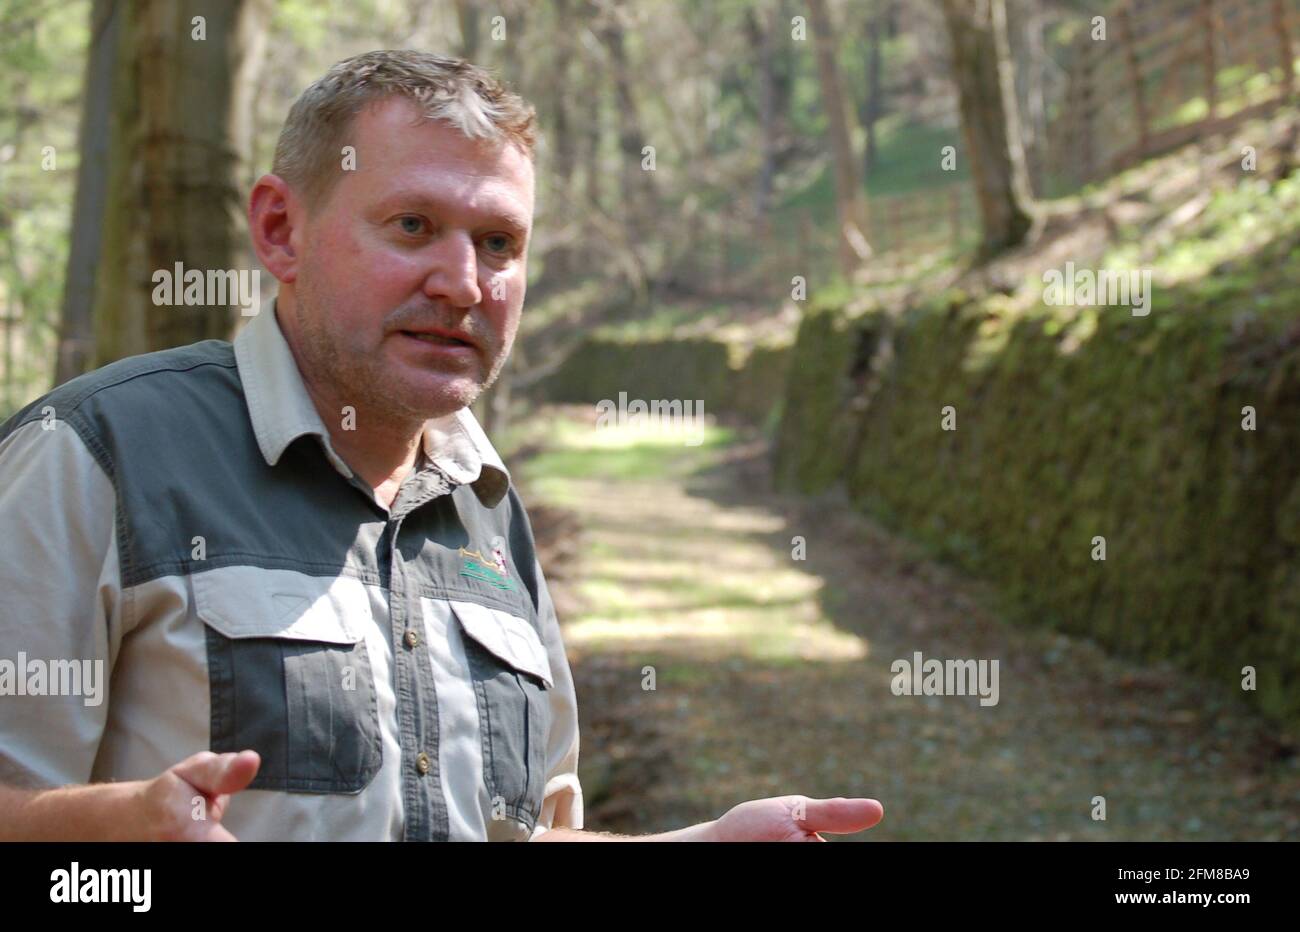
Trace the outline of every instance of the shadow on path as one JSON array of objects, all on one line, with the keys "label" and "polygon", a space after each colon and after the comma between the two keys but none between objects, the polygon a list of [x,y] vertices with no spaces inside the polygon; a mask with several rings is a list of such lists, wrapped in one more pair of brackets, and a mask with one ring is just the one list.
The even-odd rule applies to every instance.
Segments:
[{"label": "shadow on path", "polygon": [[[886,820],[854,840],[1300,840],[1300,761],[1244,703],[1176,670],[1112,658],[1086,640],[1004,623],[988,610],[988,592],[832,498],[808,500],[772,494],[761,439],[717,433],[699,449],[600,432],[564,413],[549,412],[548,441],[519,468],[577,680],[583,745],[580,768],[590,828],[640,834],[714,818],[741,800],[788,793],[879,798]],[[896,696],[890,664],[919,651],[925,658],[998,660],[998,704],[982,706],[978,696]],[[1105,797],[1106,821],[1091,818],[1097,796]],[[804,537],[806,559],[792,558],[794,536]]]}]

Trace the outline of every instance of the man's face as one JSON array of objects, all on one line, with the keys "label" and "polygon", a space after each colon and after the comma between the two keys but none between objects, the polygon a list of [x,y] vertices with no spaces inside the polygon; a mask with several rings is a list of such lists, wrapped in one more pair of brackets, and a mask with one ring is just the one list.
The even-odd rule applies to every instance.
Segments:
[{"label": "man's face", "polygon": [[356,170],[344,172],[324,201],[309,209],[295,291],[299,352],[311,383],[328,387],[339,402],[420,422],[468,406],[496,378],[508,357],[518,326],[526,288],[526,253],[533,214],[533,170],[528,157],[513,144],[469,139],[444,122],[419,121],[415,104],[396,96],[369,107],[354,119],[348,142],[356,148]]}]

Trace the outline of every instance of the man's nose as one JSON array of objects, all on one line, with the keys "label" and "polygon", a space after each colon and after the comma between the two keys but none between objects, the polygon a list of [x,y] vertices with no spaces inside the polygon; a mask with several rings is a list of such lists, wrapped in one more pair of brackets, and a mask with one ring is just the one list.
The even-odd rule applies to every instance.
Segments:
[{"label": "man's nose", "polygon": [[426,296],[444,301],[456,307],[469,309],[481,302],[482,296],[478,281],[478,260],[474,242],[468,234],[461,232],[450,232],[436,240],[430,251],[430,266],[422,289]]}]

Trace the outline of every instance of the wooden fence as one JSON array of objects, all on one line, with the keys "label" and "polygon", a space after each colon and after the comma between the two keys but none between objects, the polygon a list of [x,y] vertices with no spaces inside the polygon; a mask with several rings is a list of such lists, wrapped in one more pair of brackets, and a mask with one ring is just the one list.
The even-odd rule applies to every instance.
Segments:
[{"label": "wooden fence", "polygon": [[[1049,190],[1036,193],[1051,196],[1067,193],[1186,143],[1217,135],[1245,120],[1297,102],[1296,47],[1300,40],[1300,0],[1120,0],[1101,8],[1106,38],[1094,38],[1091,17],[1083,23],[1066,63],[1068,89],[1054,107],[1047,128],[1045,154]],[[952,184],[936,170],[935,187],[904,195],[870,198],[867,237],[876,253],[911,249],[962,248],[977,239],[979,222],[970,182]],[[802,256],[835,249],[834,230],[817,229],[806,219],[797,234]]]},{"label": "wooden fence", "polygon": [[1300,20],[1300,0],[1120,0],[1104,15],[1104,39],[1095,36],[1090,22],[1075,40],[1067,69],[1067,91],[1048,126],[1048,147],[1051,173],[1065,190],[1113,174],[1148,157],[1218,133],[1294,100],[1296,27]]},{"label": "wooden fence", "polygon": [[[905,194],[868,198],[868,223],[865,231],[869,245],[875,254],[912,250],[928,252],[945,250],[962,251],[978,241],[979,223],[973,190],[968,183],[950,183],[943,187],[929,188]],[[742,245],[730,247],[731,270],[745,264],[740,254],[752,260],[762,256],[763,263],[778,267],[804,270],[804,274],[834,269],[838,246],[838,233],[834,221],[819,221],[811,209],[803,209],[776,222]]]}]

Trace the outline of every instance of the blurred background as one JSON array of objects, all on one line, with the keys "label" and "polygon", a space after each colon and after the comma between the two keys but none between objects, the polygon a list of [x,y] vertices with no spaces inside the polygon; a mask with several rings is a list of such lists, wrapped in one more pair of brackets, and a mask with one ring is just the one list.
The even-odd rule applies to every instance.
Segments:
[{"label": "blurred background", "polygon": [[[1300,0],[348,0],[4,0],[0,5],[0,419],[67,379],[125,356],[233,333],[241,318],[231,307],[156,307],[154,269],[255,269],[242,209],[294,98],[335,61],[369,49],[411,47],[468,58],[495,71],[536,106],[542,133],[528,302],[508,370],[474,408],[525,491],[578,683],[588,827],[644,833],[713,818],[743,799],[789,793],[878,797],[887,818],[861,839],[1300,839],[1300,227],[1296,91]],[[998,659],[1001,697],[895,695],[891,664],[924,657]],[[708,415],[699,445],[653,427],[597,425],[597,402],[696,400]],[[1151,276],[1145,313],[1115,301],[1053,300],[1045,288],[1051,272]]]}]

